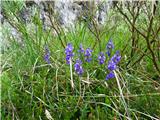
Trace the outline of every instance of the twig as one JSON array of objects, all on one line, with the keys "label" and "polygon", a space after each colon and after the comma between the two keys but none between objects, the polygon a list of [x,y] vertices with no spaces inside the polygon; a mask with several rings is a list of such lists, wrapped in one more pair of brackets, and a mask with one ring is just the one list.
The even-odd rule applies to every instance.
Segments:
[{"label": "twig", "polygon": [[65,46],[62,40],[59,32],[55,27],[53,23],[53,21],[51,17],[51,13],[49,12],[48,11],[49,15],[48,16],[51,23],[52,27],[56,32],[60,41],[62,46],[63,46],[64,49],[65,47]]},{"label": "twig", "polygon": [[153,16],[152,14],[151,19],[149,25],[148,32],[146,40],[147,44],[147,48],[148,48],[151,54],[153,63],[156,69],[160,76],[160,70],[157,64],[155,55],[151,47],[151,45],[149,41],[150,36],[152,28],[153,20]]},{"label": "twig", "polygon": [[139,34],[145,38],[146,38],[146,35],[144,34],[135,27],[132,23],[128,16],[119,8],[117,4],[116,5],[116,6],[119,11],[127,20],[135,29]]}]

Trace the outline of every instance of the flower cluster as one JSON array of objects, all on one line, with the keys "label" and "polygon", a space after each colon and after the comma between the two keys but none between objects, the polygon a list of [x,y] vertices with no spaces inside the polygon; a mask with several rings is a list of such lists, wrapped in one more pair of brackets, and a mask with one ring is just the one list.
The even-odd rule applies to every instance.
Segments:
[{"label": "flower cluster", "polygon": [[121,59],[120,53],[121,52],[117,51],[116,52],[112,58],[111,57],[111,61],[112,61],[116,64],[118,64],[119,63]]},{"label": "flower cluster", "polygon": [[83,71],[82,65],[82,61],[80,60],[76,60],[76,62],[74,66],[74,68],[76,72],[78,75],[82,75]]},{"label": "flower cluster", "polygon": [[112,40],[111,38],[108,42],[107,47],[106,45],[106,50],[107,50],[106,54],[110,57],[111,53],[111,50],[114,49],[114,45]]},{"label": "flower cluster", "polygon": [[120,53],[118,50],[111,58],[108,63],[108,70],[111,72],[106,76],[106,80],[116,77],[115,76],[113,72],[113,69],[114,71],[117,67],[118,62],[119,63],[121,59]]},{"label": "flower cluster", "polygon": [[85,52],[85,59],[88,63],[89,62],[93,59],[91,57],[92,55],[92,50],[89,48],[87,48]]},{"label": "flower cluster", "polygon": [[49,46],[45,46],[45,52],[44,59],[49,65],[50,63],[50,51],[48,47]]},{"label": "flower cluster", "polygon": [[[106,46],[107,52],[107,54],[109,57],[110,58],[108,62],[107,69],[109,70],[109,74],[107,74],[106,79],[107,80],[115,77],[114,73],[113,71],[117,69],[117,66],[121,59],[120,53],[118,50],[110,59],[112,49],[114,48],[114,45],[111,39],[110,39]],[[78,58],[75,62],[74,67],[75,72],[79,75],[82,75],[84,72],[82,61],[85,60],[83,61],[90,62],[92,59],[92,52],[93,52],[90,48],[84,49],[82,45],[83,44],[80,44],[78,52]],[[73,47],[71,43],[68,43],[65,50],[66,58],[66,63],[69,64],[71,60],[72,60],[74,55],[73,51]],[[100,65],[104,64],[106,60],[106,55],[105,53],[101,51],[98,56],[98,61]]]},{"label": "flower cluster", "polygon": [[104,63],[106,58],[103,52],[100,52],[99,57],[98,55],[99,64],[103,64]]},{"label": "flower cluster", "polygon": [[66,58],[66,63],[69,64],[70,62],[70,61],[74,55],[73,52],[73,47],[71,43],[68,43],[65,50]]}]

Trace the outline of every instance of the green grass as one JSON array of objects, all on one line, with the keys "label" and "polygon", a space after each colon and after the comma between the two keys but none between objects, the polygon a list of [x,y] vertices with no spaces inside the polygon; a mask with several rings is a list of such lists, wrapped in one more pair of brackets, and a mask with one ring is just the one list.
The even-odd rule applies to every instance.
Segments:
[{"label": "green grass", "polygon": [[[117,27],[111,29],[113,25],[107,24],[104,28],[100,29],[100,33],[104,32],[104,34],[100,35],[102,51],[105,51],[105,47],[110,37],[113,39],[115,46],[113,53],[117,50],[121,50],[122,59],[119,65],[120,70],[116,70],[117,78],[106,81],[105,79],[107,72],[106,68],[107,64],[100,66],[98,63],[97,58],[99,51],[98,42],[93,53],[93,61],[90,63],[84,63],[83,65],[85,72],[80,79],[73,69],[73,78],[75,87],[73,91],[70,82],[70,70],[69,65],[66,65],[64,49],[61,44],[59,37],[53,34],[53,32],[49,30],[45,31],[42,30],[42,24],[37,15],[33,18],[33,22],[37,27],[37,31],[28,29],[27,26],[20,22],[15,22],[21,34],[22,43],[17,42],[17,40],[5,31],[6,27],[2,25],[3,35],[6,36],[9,43],[9,47],[7,50],[4,46],[4,51],[1,55],[1,66],[2,70],[1,77],[1,114],[2,120],[18,119],[23,120],[46,119],[51,116],[55,120],[63,119],[66,120],[74,120],[79,119],[83,120],[88,119],[92,120],[129,119],[141,119],[143,120],[156,119],[160,118],[160,84],[157,78],[158,78],[153,68],[153,64],[149,57],[145,56],[140,65],[125,67],[129,60],[131,60],[131,65],[140,56],[140,52],[136,53],[133,58],[130,58],[131,44],[131,34],[125,23],[121,21],[117,23]],[[80,43],[82,43],[85,49],[94,45],[96,38],[89,30],[87,24],[83,23],[81,25],[77,25],[74,31],[69,31],[65,34],[61,33],[62,42],[72,43],[74,47],[74,52],[76,52]],[[45,52],[43,47],[47,44],[51,52],[51,64],[49,65],[44,61],[43,57]],[[147,47],[143,43],[144,39],[139,39],[139,45],[143,48]],[[116,85],[118,80],[120,82],[120,86]],[[120,94],[120,89],[122,89],[123,94]],[[78,58],[77,53],[74,58]],[[50,115],[45,112],[48,111]]]}]

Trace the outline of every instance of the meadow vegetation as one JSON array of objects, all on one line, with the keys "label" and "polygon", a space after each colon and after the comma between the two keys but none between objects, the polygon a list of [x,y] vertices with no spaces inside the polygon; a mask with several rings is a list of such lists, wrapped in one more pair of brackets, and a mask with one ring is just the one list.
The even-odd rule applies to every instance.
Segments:
[{"label": "meadow vegetation", "polygon": [[[156,120],[160,119],[160,34],[160,3],[144,2],[123,3],[119,2],[115,3],[109,10],[107,20],[104,26],[98,26],[91,13],[85,21],[79,18],[73,29],[64,30],[58,23],[55,16],[48,9],[50,18],[51,26],[44,30],[42,22],[39,17],[39,9],[35,9],[35,14],[31,20],[32,25],[28,26],[19,16],[19,12],[24,6],[24,2],[14,2],[2,1],[2,14],[5,20],[18,32],[19,36],[18,38],[11,34],[10,31],[6,25],[1,23],[1,30],[4,42],[4,45],[1,45],[1,103],[1,120],[8,120],[14,119],[23,120],[43,120],[47,119],[52,120],[78,120],[111,120],[115,119],[144,120]],[[107,66],[108,66],[108,62],[118,49],[120,53],[121,59],[117,66],[117,68],[113,70],[115,76],[113,78],[106,80],[106,76],[109,72]],[[78,52],[80,44],[82,44],[84,49],[90,48],[92,51],[91,62],[85,62],[85,55]],[[71,63],[67,64],[65,51],[68,43],[72,44],[74,56]],[[78,58],[82,60],[83,73],[79,75],[75,70],[74,66]],[[114,49],[112,49],[110,57],[106,54],[106,46],[108,43],[111,39],[114,45]],[[99,64],[98,57],[100,52],[104,52],[106,58],[104,64]]]}]

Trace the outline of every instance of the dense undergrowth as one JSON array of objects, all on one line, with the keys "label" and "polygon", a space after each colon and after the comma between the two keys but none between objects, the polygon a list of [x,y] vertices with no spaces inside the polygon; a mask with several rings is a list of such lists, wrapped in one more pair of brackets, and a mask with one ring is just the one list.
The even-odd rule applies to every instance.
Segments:
[{"label": "dense undergrowth", "polygon": [[[138,42],[135,42],[134,47],[131,41],[133,38],[132,33],[121,14],[112,10],[108,17],[108,23],[104,27],[100,27],[96,32],[93,28],[99,26],[88,25],[91,20],[87,22],[76,23],[74,30],[69,30],[66,32],[60,31],[57,36],[53,32],[53,26],[44,31],[42,23],[37,13],[32,19],[35,28],[32,27],[28,28],[27,24],[24,24],[19,18],[15,18],[18,10],[22,9],[17,1],[14,3],[15,9],[12,3],[3,2],[2,9],[6,18],[17,30],[21,34],[20,41],[9,33],[8,30],[4,24],[1,25],[2,33],[5,39],[8,43],[8,47],[3,46],[1,49],[1,66],[2,70],[1,77],[1,116],[2,120],[18,119],[23,120],[34,120],[55,119],[74,120],[79,119],[83,120],[88,119],[94,120],[125,119],[160,119],[160,79],[151,54],[144,50],[148,48],[142,35],[135,35]],[[92,55],[92,60],[90,63],[83,61],[84,73],[79,77],[74,70],[75,60],[73,60],[72,67],[72,73],[74,88],[71,85],[71,74],[70,65],[66,64],[65,48],[68,42],[74,46],[74,59],[78,58],[77,51],[81,43],[86,50],[89,46],[93,50]],[[110,58],[105,54],[106,58],[106,62],[102,65],[99,64],[98,59],[99,52],[106,51],[106,45],[111,38],[114,44],[111,56],[113,56],[116,51],[119,50],[121,55],[121,60],[117,68],[114,72],[115,78],[106,80],[108,62]],[[50,52],[50,65],[45,61],[44,57],[46,53],[45,48],[46,44]],[[154,43],[153,51],[158,59],[158,48],[156,48],[157,42]],[[140,15],[137,23],[140,27],[142,20],[140,20],[146,18]],[[118,21],[114,24],[111,22],[113,17],[117,16]],[[159,24],[158,14],[155,19],[155,26]],[[137,60],[143,53],[146,53],[140,61],[136,62]],[[155,42],[159,40],[159,35],[154,38]],[[134,52],[133,56],[130,54],[133,48]],[[149,39],[152,39],[152,35],[150,34]],[[158,61],[157,64],[159,66]]]}]

